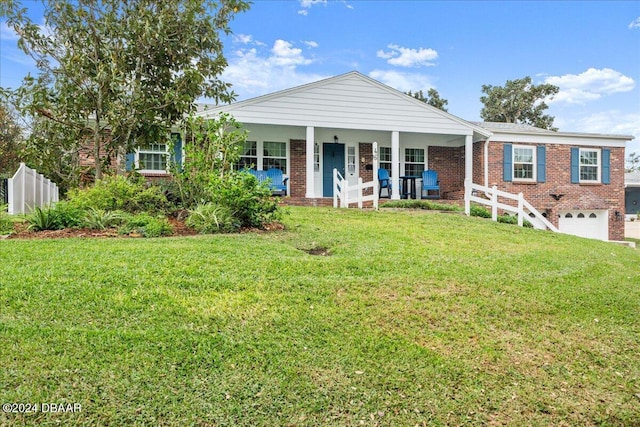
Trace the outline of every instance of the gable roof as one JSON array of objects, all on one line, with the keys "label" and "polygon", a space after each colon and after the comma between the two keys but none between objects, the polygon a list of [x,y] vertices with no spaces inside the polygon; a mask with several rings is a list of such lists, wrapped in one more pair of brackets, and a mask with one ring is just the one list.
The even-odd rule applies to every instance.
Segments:
[{"label": "gable roof", "polygon": [[265,124],[371,130],[462,135],[471,135],[475,132],[485,136],[491,135],[490,131],[427,104],[355,71],[348,73],[224,106],[218,106],[199,113],[202,117],[212,117],[221,112],[228,112],[241,123]]}]

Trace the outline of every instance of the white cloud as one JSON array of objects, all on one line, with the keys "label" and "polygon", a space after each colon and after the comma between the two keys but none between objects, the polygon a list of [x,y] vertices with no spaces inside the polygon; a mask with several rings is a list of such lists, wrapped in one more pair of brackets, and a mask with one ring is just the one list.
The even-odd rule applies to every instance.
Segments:
[{"label": "white cloud", "polygon": [[272,51],[272,55],[270,59],[276,65],[284,66],[307,65],[311,63],[312,61],[304,57],[302,53],[302,49],[293,47],[292,44],[284,40],[279,39],[275,41]]},{"label": "white cloud", "polygon": [[629,29],[640,28],[640,16],[630,23],[628,27]]},{"label": "white cloud", "polygon": [[14,41],[19,39],[19,37],[17,33],[6,23],[8,22],[3,22],[1,23],[0,24],[0,39],[2,39],[2,41],[7,41],[11,40]]},{"label": "white cloud", "polygon": [[253,41],[253,37],[251,35],[241,34],[234,34],[233,39],[234,42],[244,44],[249,44]]},{"label": "white cloud", "polygon": [[239,95],[239,99],[244,99],[261,95],[323,79],[329,76],[300,71],[299,66],[307,65],[314,62],[304,56],[302,49],[296,48],[289,42],[282,40],[276,40],[271,50],[267,51],[254,48],[237,50],[228,56],[229,64],[222,76],[223,80],[233,84],[234,89]]},{"label": "white cloud", "polygon": [[375,70],[369,73],[370,77],[403,92],[413,91],[413,92],[421,90],[426,91],[430,88],[434,87],[429,76],[418,73],[408,73],[395,71]]},{"label": "white cloud", "polygon": [[327,0],[299,0],[300,6],[303,8],[298,11],[298,14],[305,16],[307,16],[311,7],[321,4],[326,6],[327,2]]},{"label": "white cloud", "polygon": [[303,43],[312,48],[317,48],[319,46],[317,42],[313,41],[303,41]]},{"label": "white cloud", "polygon": [[601,69],[589,68],[588,70],[578,75],[572,74],[568,74],[561,76],[550,76],[545,79],[545,83],[553,84],[560,88],[559,93],[549,103],[561,102],[582,104],[615,93],[632,91],[635,87],[635,83],[633,79],[617,71],[607,68]]},{"label": "white cloud", "polygon": [[429,48],[423,48],[415,49],[403,47],[393,44],[387,46],[392,50],[387,52],[380,50],[376,53],[379,58],[386,59],[388,64],[397,66],[408,67],[431,66],[435,65],[434,60],[438,58],[438,52]]}]

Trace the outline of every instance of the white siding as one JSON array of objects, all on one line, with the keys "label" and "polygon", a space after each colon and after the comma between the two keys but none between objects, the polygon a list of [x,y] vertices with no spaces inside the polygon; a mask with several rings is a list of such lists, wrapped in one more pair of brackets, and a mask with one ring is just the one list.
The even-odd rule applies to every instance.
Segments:
[{"label": "white siding", "polygon": [[474,126],[357,73],[350,73],[344,75],[232,105],[209,110],[206,115],[222,111],[230,112],[240,123],[260,123],[276,125],[325,127],[340,129],[350,129],[431,133],[458,135],[467,135],[473,132]]}]

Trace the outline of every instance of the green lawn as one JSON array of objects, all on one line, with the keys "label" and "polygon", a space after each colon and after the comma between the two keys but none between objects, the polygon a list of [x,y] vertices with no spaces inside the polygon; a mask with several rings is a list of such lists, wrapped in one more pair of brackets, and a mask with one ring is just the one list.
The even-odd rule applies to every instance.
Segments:
[{"label": "green lawn", "polygon": [[[27,403],[79,403],[82,410],[76,413],[0,413],[0,425],[307,426],[521,425],[640,426],[640,252],[627,247],[522,228],[454,214],[292,208],[285,218],[286,232],[152,239],[68,239],[41,241],[0,240],[0,401]],[[307,254],[312,248],[329,256]]]}]

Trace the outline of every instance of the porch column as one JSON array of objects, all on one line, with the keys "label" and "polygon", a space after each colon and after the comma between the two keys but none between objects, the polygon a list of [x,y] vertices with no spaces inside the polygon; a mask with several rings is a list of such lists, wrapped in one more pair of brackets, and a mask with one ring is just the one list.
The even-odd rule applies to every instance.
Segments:
[{"label": "porch column", "polygon": [[308,126],[306,129],[306,187],[305,198],[315,198],[314,166],[314,150],[315,136],[314,127]]},{"label": "porch column", "polygon": [[470,186],[473,181],[473,135],[466,135],[465,140],[465,207],[465,211],[466,215],[470,215],[470,201],[471,191]]},{"label": "porch column", "polygon": [[391,172],[392,176],[391,179],[393,188],[392,193],[391,199],[396,200],[400,200],[400,182],[399,177],[400,169],[399,164],[400,160],[399,137],[399,131],[392,131],[391,140],[391,166],[392,170]]}]

